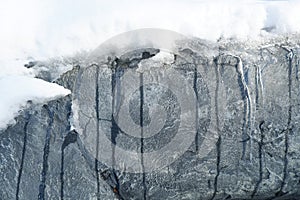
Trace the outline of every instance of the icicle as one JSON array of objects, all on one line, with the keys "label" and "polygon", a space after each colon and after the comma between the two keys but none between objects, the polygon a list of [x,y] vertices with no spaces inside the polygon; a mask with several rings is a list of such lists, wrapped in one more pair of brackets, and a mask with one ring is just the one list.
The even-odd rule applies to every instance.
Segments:
[{"label": "icicle", "polygon": [[[242,84],[246,99],[247,97],[246,103],[246,107],[247,107],[245,115],[246,115],[245,120],[246,118],[246,122],[245,122],[247,126],[246,130],[248,130],[250,127],[250,133],[248,134],[250,138],[249,142],[250,144],[250,151],[249,149],[250,155],[250,160],[252,163],[252,152],[253,146],[252,142],[253,136],[253,127],[252,123],[253,119],[252,112],[252,101],[250,95],[249,89],[245,80],[243,68],[243,64],[241,58],[237,56],[234,57],[238,59],[237,70],[241,78]],[[246,132],[247,134],[247,131]]]}]

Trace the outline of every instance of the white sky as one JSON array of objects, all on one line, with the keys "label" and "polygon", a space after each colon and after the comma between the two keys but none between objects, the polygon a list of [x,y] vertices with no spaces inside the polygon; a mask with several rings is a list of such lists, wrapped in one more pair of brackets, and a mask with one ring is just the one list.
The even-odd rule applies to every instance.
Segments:
[{"label": "white sky", "polygon": [[180,32],[184,34],[196,36],[207,39],[214,40],[222,36],[229,37],[233,36],[242,37],[255,37],[261,33],[260,28],[273,25],[277,26],[277,32],[295,32],[300,30],[300,1],[284,1],[222,0],[205,1],[197,0],[122,0],[84,0],[28,0],[24,1],[16,0],[0,0],[0,65],[9,65],[12,59],[21,59],[21,62],[30,57],[39,60],[55,56],[71,54],[82,49],[86,50],[95,48],[103,41],[119,33],[139,28],[162,28]]}]

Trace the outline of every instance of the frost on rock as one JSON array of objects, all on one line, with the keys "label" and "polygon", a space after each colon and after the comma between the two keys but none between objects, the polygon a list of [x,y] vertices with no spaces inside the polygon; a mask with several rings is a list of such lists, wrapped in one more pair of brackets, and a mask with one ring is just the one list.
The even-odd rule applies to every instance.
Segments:
[{"label": "frost on rock", "polygon": [[158,68],[162,66],[160,65],[169,65],[173,63],[174,61],[174,54],[169,53],[164,51],[161,51],[154,56],[148,59],[141,60],[136,71],[142,73],[146,71],[147,70],[151,70],[151,68]]},{"label": "frost on rock", "polygon": [[[53,58],[43,61],[36,61],[30,68],[30,69],[35,76],[36,77],[47,81],[50,82],[56,81],[60,76],[69,71],[73,69],[73,67],[81,65],[85,59],[87,52],[83,51],[78,53],[71,57],[72,56],[60,57]],[[25,65],[27,66],[33,63],[29,63]]]}]

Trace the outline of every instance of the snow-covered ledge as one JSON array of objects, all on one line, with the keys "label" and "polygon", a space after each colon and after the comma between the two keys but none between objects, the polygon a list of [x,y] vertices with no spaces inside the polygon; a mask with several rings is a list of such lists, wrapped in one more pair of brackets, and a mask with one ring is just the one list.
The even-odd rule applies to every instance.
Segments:
[{"label": "snow-covered ledge", "polygon": [[40,79],[34,78],[28,76],[16,75],[11,75],[3,76],[2,77],[0,73],[0,92],[1,96],[0,101],[0,130],[7,128],[7,126],[15,122],[14,118],[17,116],[19,111],[26,107],[28,101],[32,101],[34,103],[45,103],[48,101],[53,100],[57,98],[65,96],[71,93],[70,90],[66,89],[65,88],[54,83],[50,83]]}]

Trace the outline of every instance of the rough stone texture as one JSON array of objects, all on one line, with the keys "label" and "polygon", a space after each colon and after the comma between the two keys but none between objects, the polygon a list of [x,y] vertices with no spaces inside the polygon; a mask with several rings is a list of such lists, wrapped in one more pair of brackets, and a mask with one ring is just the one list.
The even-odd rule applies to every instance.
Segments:
[{"label": "rough stone texture", "polygon": [[69,96],[55,101],[50,102],[46,105],[33,105],[28,109],[21,113],[17,120],[16,125],[10,127],[6,130],[1,132],[0,151],[0,160],[1,172],[0,185],[0,200],[13,199],[96,199],[97,195],[102,199],[113,199],[114,197],[109,187],[104,181],[100,181],[100,191],[98,192],[95,183],[96,178],[93,172],[93,166],[90,166],[76,143],[77,139],[77,135],[70,139],[70,126],[69,119],[71,112],[71,99]]},{"label": "rough stone texture", "polygon": [[[139,63],[149,59],[161,50],[155,49],[143,49],[128,53],[116,58],[112,57],[107,60],[99,60],[95,65],[76,67],[62,75],[56,82],[72,90],[72,95],[43,105],[32,105],[18,116],[16,124],[0,132],[0,199],[95,199],[252,199],[300,199],[300,119],[299,50],[297,37],[290,41],[276,40],[263,44],[247,44],[230,41],[213,44],[195,39],[186,41],[178,47],[173,63],[165,65],[161,63],[160,69],[170,68],[179,73],[195,93],[196,101],[195,107],[197,131],[195,139],[186,151],[168,166],[155,171],[140,173],[132,173],[127,170],[125,165],[123,169],[115,169],[101,159],[101,155],[96,155],[97,141],[104,139],[100,133],[104,133],[111,143],[129,151],[154,151],[171,142],[175,135],[180,122],[179,115],[181,111],[180,104],[176,103],[178,99],[172,92],[154,85],[137,88],[128,105],[132,115],[127,117],[139,125],[146,125],[151,122],[150,110],[145,104],[151,99],[164,108],[167,112],[166,131],[156,137],[152,136],[142,142],[121,132],[117,124],[123,119],[114,119],[122,102],[122,91],[126,90],[120,81],[125,74],[130,71],[136,72]],[[207,154],[202,154],[205,138],[211,138],[213,146]],[[70,131],[71,104],[77,119],[71,120],[75,125],[75,131]],[[141,106],[140,91],[144,92],[145,107]],[[141,170],[148,169],[141,160]],[[108,152],[115,152],[113,144]],[[116,159],[119,155],[112,155],[112,159]],[[91,148],[90,143],[96,144]]]}]

